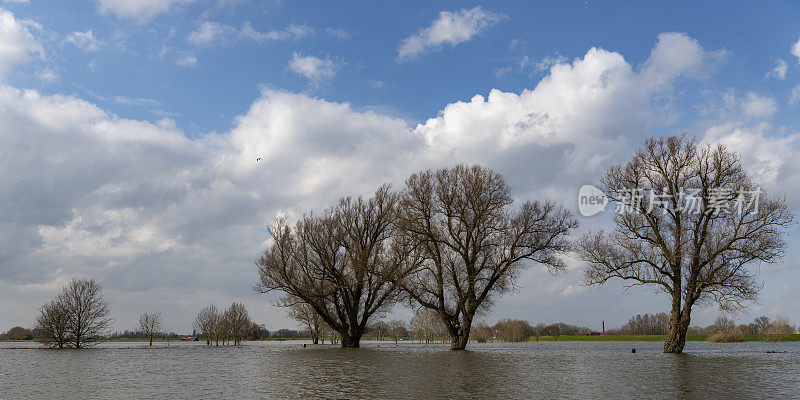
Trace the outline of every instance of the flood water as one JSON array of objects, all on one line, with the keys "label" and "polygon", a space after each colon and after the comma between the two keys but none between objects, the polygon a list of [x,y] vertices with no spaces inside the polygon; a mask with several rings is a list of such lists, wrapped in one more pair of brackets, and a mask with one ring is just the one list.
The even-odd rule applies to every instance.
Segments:
[{"label": "flood water", "polygon": [[303,347],[300,341],[251,342],[239,347],[206,347],[199,343],[171,343],[169,347],[159,344],[151,348],[139,343],[108,343],[93,349],[60,351],[18,347],[31,345],[22,343],[0,343],[0,399],[44,398],[49,399],[304,399],[308,398],[399,399],[505,398],[520,399],[650,398],[657,399],[694,398],[800,398],[800,343],[746,343],[724,344],[689,342],[683,355],[665,355],[660,342],[534,342],[519,344],[470,344],[468,351],[453,352],[445,345],[362,343],[362,349],[342,349],[328,345]]}]

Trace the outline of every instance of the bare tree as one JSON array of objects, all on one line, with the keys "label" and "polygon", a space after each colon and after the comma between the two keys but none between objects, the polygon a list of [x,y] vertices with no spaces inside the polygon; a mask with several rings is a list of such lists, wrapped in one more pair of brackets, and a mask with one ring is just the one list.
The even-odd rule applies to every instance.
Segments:
[{"label": "bare tree", "polygon": [[447,329],[437,311],[429,308],[420,307],[416,311],[410,322],[411,329],[413,333],[420,341],[424,340],[426,344],[433,342],[437,339],[448,334]]},{"label": "bare tree", "polygon": [[212,345],[216,340],[218,344],[217,332],[218,326],[221,319],[221,314],[216,305],[209,305],[201,310],[197,316],[193,324],[193,328],[202,335],[207,345]]},{"label": "bare tree", "polygon": [[795,333],[796,329],[789,318],[784,316],[777,317],[770,323],[763,336],[765,340],[772,341],[779,341],[787,336]]},{"label": "bare tree", "polygon": [[494,330],[497,334],[497,339],[507,342],[523,342],[528,340],[533,334],[533,328],[528,321],[515,319],[503,319],[495,323]]},{"label": "bare tree", "polygon": [[28,340],[32,339],[32,333],[31,329],[24,328],[20,326],[15,326],[8,330],[6,334],[6,339],[11,340]]},{"label": "bare tree", "polygon": [[713,333],[730,333],[734,331],[736,326],[734,321],[730,318],[723,315],[719,315],[716,319],[713,325],[712,324]]},{"label": "bare tree", "polygon": [[387,329],[389,337],[397,343],[399,340],[403,339],[406,335],[408,330],[406,326],[406,322],[402,320],[395,319],[388,322],[387,325]]},{"label": "bare tree", "polygon": [[[786,245],[781,236],[794,219],[782,199],[760,195],[760,188],[743,172],[738,156],[721,145],[701,144],[684,136],[650,139],[636,153],[631,161],[624,165],[613,167],[602,181],[607,196],[619,206],[614,218],[616,230],[612,232],[601,231],[589,233],[580,240],[580,253],[587,263],[586,280],[588,284],[601,284],[613,278],[623,279],[632,285],[649,285],[671,296],[669,334],[664,346],[665,353],[682,353],[693,305],[703,301],[716,301],[724,309],[741,307],[743,303],[755,299],[760,286],[748,266],[780,259]],[[742,207],[753,203],[753,197],[758,207]]]},{"label": "bare tree", "polygon": [[484,322],[478,322],[472,327],[471,332],[471,337],[473,341],[480,343],[485,343],[493,338],[493,328]]},{"label": "bare tree", "polygon": [[770,326],[771,322],[769,317],[765,316],[760,316],[755,318],[753,324],[755,328],[755,333],[761,334],[766,333]]},{"label": "bare tree", "polygon": [[142,334],[149,340],[149,345],[152,346],[154,336],[155,336],[161,331],[163,322],[161,312],[155,312],[153,313],[145,313],[140,316],[139,321],[139,329]]},{"label": "bare tree", "polygon": [[247,338],[249,330],[252,325],[249,314],[244,304],[235,301],[225,312],[223,319],[225,322],[228,340],[232,341],[234,345],[239,345]]},{"label": "bare tree", "polygon": [[68,319],[64,307],[60,304],[57,298],[45,304],[40,308],[40,312],[36,319],[34,330],[38,337],[38,341],[48,347],[57,347],[62,350],[68,342]]},{"label": "bare tree", "polygon": [[422,306],[437,311],[446,326],[451,340],[451,349],[460,350],[466,348],[472,323],[477,313],[488,308],[495,297],[511,289],[514,279],[523,268],[533,263],[544,265],[552,272],[564,269],[564,262],[557,256],[570,248],[566,235],[579,225],[569,212],[551,202],[526,202],[514,209],[510,190],[502,176],[484,167],[459,165],[453,168],[417,173],[408,178],[401,200],[398,227],[403,242],[414,249],[413,257],[406,258],[414,266],[413,271],[399,283],[409,297]]},{"label": "bare tree", "polygon": [[326,337],[330,340],[331,344],[338,344],[340,341],[340,334],[325,323],[323,323],[320,333],[320,338],[323,345]]},{"label": "bare tree", "polygon": [[289,317],[298,322],[306,329],[310,332],[313,344],[318,344],[320,339],[322,336],[322,330],[325,323],[317,312],[308,304],[298,300],[294,300],[289,307]]},{"label": "bare tree", "polygon": [[265,293],[275,290],[284,292],[287,296],[279,305],[291,306],[298,301],[309,305],[325,323],[340,334],[342,347],[359,347],[360,340],[371,318],[384,312],[398,299],[399,290],[394,284],[403,273],[400,268],[406,264],[392,242],[391,234],[396,214],[397,195],[391,192],[388,186],[383,186],[369,199],[347,197],[340,200],[339,205],[318,215],[306,215],[293,227],[280,217],[269,230],[274,241],[258,261],[260,281],[255,288],[256,292]]},{"label": "bare tree", "polygon": [[103,298],[100,284],[92,279],[73,279],[63,289],[58,298],[57,303],[62,307],[67,319],[67,336],[70,346],[79,349],[89,346],[98,341],[106,332],[113,322],[113,318],[108,317],[110,313],[107,301]]}]

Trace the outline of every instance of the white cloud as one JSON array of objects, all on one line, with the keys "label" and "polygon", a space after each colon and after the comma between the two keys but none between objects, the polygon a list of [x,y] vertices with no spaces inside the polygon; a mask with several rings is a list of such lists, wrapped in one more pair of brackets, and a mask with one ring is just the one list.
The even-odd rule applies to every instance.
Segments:
[{"label": "white cloud", "polygon": [[402,61],[414,58],[423,53],[440,50],[444,45],[454,46],[466,42],[507,17],[501,14],[496,14],[485,10],[478,6],[469,10],[463,9],[455,12],[445,11],[440,12],[438,18],[432,22],[430,26],[420,29],[416,34],[402,40],[398,46],[397,60]]},{"label": "white cloud", "polygon": [[774,98],[759,95],[753,92],[748,92],[742,101],[741,105],[744,115],[753,118],[762,118],[769,117],[777,111],[777,104]]},{"label": "white cloud", "polygon": [[193,45],[199,47],[206,47],[217,43],[221,43],[225,44],[234,43],[240,40],[252,40],[261,43],[269,41],[283,41],[300,39],[314,34],[314,29],[306,25],[300,24],[292,24],[283,30],[273,30],[266,32],[255,31],[250,22],[245,22],[241,29],[225,24],[213,21],[204,21],[199,27],[187,36],[187,41]]},{"label": "white cloud", "polygon": [[793,86],[791,93],[789,101],[790,104],[793,104],[797,102],[800,98],[800,84]]},{"label": "white cloud", "polygon": [[193,67],[198,64],[197,56],[192,53],[188,52],[177,52],[175,60],[175,64],[182,66]]},{"label": "white cloud", "polygon": [[65,37],[64,41],[70,43],[79,48],[85,51],[96,51],[100,43],[94,36],[92,29],[84,32],[77,31],[71,33]]},{"label": "white cloud", "polygon": [[791,49],[791,53],[799,59],[800,59],[800,39],[799,39],[792,45]]},{"label": "white cloud", "polygon": [[17,20],[11,12],[0,8],[0,79],[4,76],[16,65],[28,62],[35,58],[44,58],[44,51],[41,45],[27,28],[35,23],[31,21],[21,20]]},{"label": "white cloud", "polygon": [[154,99],[146,98],[132,98],[124,96],[115,96],[114,101],[120,104],[128,106],[159,106],[163,105],[163,102]]},{"label": "white cloud", "polygon": [[320,82],[332,79],[336,73],[337,64],[329,57],[322,59],[312,56],[304,56],[294,52],[288,65],[289,69],[295,73],[302,76],[317,86]]},{"label": "white cloud", "polygon": [[800,179],[800,166],[795,162],[800,156],[800,134],[796,133],[779,136],[769,133],[774,130],[770,125],[762,122],[748,124],[735,121],[723,121],[707,129],[704,135],[705,140],[724,143],[727,147],[741,155],[743,164],[750,175],[769,193],[774,194],[781,193],[786,194],[791,209],[800,209],[800,187],[796,184]]},{"label": "white cloud", "polygon": [[314,34],[314,29],[304,24],[292,24],[283,30],[274,30],[266,32],[261,32],[257,31],[251,26],[250,22],[245,22],[239,34],[243,38],[250,39],[258,42],[273,41],[279,41],[294,40],[310,36]]},{"label": "white cloud", "polygon": [[57,73],[50,68],[44,68],[36,73],[36,78],[45,83],[50,83],[56,81],[59,77]]},{"label": "white cloud", "polygon": [[187,41],[191,44],[198,47],[209,46],[216,42],[223,41],[228,36],[236,32],[236,29],[231,26],[211,21],[204,21],[198,28],[190,33],[187,37]]},{"label": "white cloud", "polygon": [[781,80],[785,79],[788,68],[788,64],[782,59],[778,59],[775,64],[776,64],[774,68],[765,74],[765,78],[775,78]]},{"label": "white cloud", "polygon": [[[674,65],[674,60],[653,57],[640,68],[634,68],[618,53],[594,48],[571,62],[556,63],[536,87],[516,94],[497,90],[446,106],[438,115],[410,128],[403,118],[286,91],[265,89],[228,132],[190,139],[168,118],[155,123],[120,118],[76,97],[43,94],[0,85],[0,121],[4,121],[0,144],[0,258],[0,290],[7,294],[0,302],[1,319],[27,324],[40,303],[51,296],[58,283],[73,276],[92,276],[104,282],[121,330],[132,327],[143,303],[163,308],[178,331],[187,331],[199,304],[215,301],[221,304],[237,297],[259,306],[251,309],[256,319],[276,325],[285,320],[249,291],[255,277],[252,261],[265,249],[265,227],[276,214],[294,215],[328,206],[340,195],[367,194],[386,181],[398,185],[413,171],[463,162],[485,164],[505,175],[518,198],[550,197],[574,206],[574,193],[580,184],[596,180],[610,164],[617,163],[656,128],[669,127],[674,118],[670,110],[650,100],[670,94],[673,80],[704,69],[709,55],[700,48],[699,61]],[[782,183],[799,177],[791,162],[799,139],[771,140],[763,125],[737,141],[743,148],[764,141],[755,157],[745,161]],[[695,46],[676,46],[678,41],[697,44],[685,36],[659,37],[652,54],[663,54],[668,45],[674,58],[697,51]],[[583,289],[560,281],[556,292],[566,302],[576,298],[576,311],[586,308]],[[714,131],[734,144],[736,127]],[[781,155],[780,165],[768,159],[770,151]],[[316,70],[305,65],[300,71]]]},{"label": "white cloud", "polygon": [[160,14],[166,13],[179,6],[189,4],[196,0],[95,0],[99,11],[103,14],[113,14],[119,18],[126,19],[131,19],[140,22],[145,22]]}]

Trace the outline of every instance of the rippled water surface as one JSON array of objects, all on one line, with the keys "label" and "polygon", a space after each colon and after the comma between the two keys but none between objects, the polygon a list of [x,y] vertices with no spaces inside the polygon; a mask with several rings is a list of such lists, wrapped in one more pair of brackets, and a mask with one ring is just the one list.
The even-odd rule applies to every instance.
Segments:
[{"label": "rippled water surface", "polygon": [[166,399],[405,398],[438,399],[465,398],[575,398],[800,398],[800,343],[753,343],[733,344],[689,343],[683,355],[662,355],[662,344],[657,342],[536,342],[521,344],[471,344],[468,351],[452,352],[444,345],[365,343],[361,349],[342,349],[331,346],[302,346],[303,341],[251,342],[239,347],[206,347],[199,343],[183,343],[150,347],[136,343],[113,343],[86,350],[49,350],[19,347],[29,345],[20,343],[0,343],[0,399],[44,398],[99,399]]}]

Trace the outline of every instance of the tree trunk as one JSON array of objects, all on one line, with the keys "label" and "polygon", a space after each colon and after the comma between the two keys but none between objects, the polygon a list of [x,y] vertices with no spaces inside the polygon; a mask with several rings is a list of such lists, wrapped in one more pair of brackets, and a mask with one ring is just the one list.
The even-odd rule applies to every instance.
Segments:
[{"label": "tree trunk", "polygon": [[344,348],[359,348],[360,340],[360,336],[356,336],[342,335],[341,342],[341,347]]},{"label": "tree trunk", "polygon": [[319,338],[315,337],[313,339],[313,344],[315,345],[319,344]]},{"label": "tree trunk", "polygon": [[468,334],[461,334],[459,335],[451,338],[451,345],[450,349],[453,350],[463,350],[465,349],[468,342]]},{"label": "tree trunk", "polygon": [[681,312],[678,310],[673,309],[671,313],[669,327],[669,333],[664,345],[664,353],[671,353],[678,354],[682,353],[686,340],[686,336],[690,321],[690,316],[688,312]]},{"label": "tree trunk", "polygon": [[453,334],[451,330],[451,350],[464,350],[467,345],[471,328],[471,318],[469,319],[465,318],[461,323],[461,327]]}]

